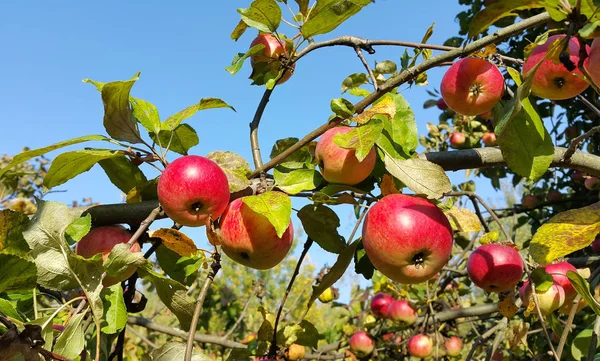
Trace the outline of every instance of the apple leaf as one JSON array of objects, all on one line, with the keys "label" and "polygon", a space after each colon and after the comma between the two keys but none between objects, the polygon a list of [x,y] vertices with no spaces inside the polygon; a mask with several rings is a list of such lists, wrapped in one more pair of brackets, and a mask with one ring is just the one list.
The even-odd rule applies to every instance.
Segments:
[{"label": "apple leaf", "polygon": [[128,316],[123,296],[123,290],[120,283],[103,289],[101,295],[104,307],[104,317],[102,318],[101,329],[102,332],[108,334],[115,334],[123,330],[127,323],[127,318]]},{"label": "apple leaf", "polygon": [[165,120],[161,126],[161,130],[171,130],[177,128],[183,121],[192,116],[199,111],[208,109],[223,108],[228,108],[234,111],[236,111],[235,109],[224,101],[218,98],[202,98],[198,103],[190,106],[170,116]]},{"label": "apple leaf", "polygon": [[147,182],[147,178],[138,166],[134,165],[128,157],[124,156],[120,156],[116,157],[113,157],[101,160],[98,162],[105,172],[113,184],[124,193],[128,193],[132,189],[137,186]]},{"label": "apple leaf", "polygon": [[[295,162],[310,163],[313,159],[314,149],[316,146],[316,142],[311,142],[298,150],[294,152],[288,157],[287,156],[286,162]],[[291,146],[297,143],[300,140],[297,138],[291,137],[277,140],[273,146],[270,154],[270,158],[273,159]]]},{"label": "apple leaf", "polygon": [[535,289],[536,293],[544,293],[548,291],[552,286],[554,284],[554,280],[552,276],[546,272],[544,268],[536,268],[531,274],[531,279],[535,285]]},{"label": "apple leaf", "polygon": [[88,215],[73,220],[65,230],[65,237],[69,244],[71,245],[75,243],[80,241],[84,236],[88,234],[91,228],[91,214],[86,214]]},{"label": "apple leaf", "polygon": [[472,211],[468,209],[464,208],[453,207],[449,210],[444,212],[449,220],[453,230],[460,232],[477,232],[482,230],[482,225],[479,219],[476,214]]},{"label": "apple leaf", "polygon": [[206,156],[208,158],[216,162],[223,170],[226,174],[228,179],[230,192],[233,193],[246,189],[252,182],[247,177],[253,172],[249,164],[244,158],[237,154],[229,151],[213,151]]},{"label": "apple leaf", "polygon": [[533,237],[529,247],[530,254],[534,261],[542,265],[547,265],[559,257],[563,257],[571,253],[589,246],[600,232],[600,202],[578,209],[573,209],[559,213],[553,217],[539,228]]},{"label": "apple leaf", "polygon": [[[370,83],[367,74],[361,73],[353,73],[343,80],[341,88],[343,94],[350,89],[354,89],[362,85]],[[362,115],[366,112],[370,112],[374,106],[370,107],[372,108],[367,109],[362,113],[358,115],[352,120],[361,123],[355,119],[365,118],[367,122],[371,118],[367,115]]]},{"label": "apple leaf", "polygon": [[190,257],[183,257],[173,251],[162,245],[156,250],[156,256],[161,269],[171,278],[187,286],[189,286],[196,280],[197,272],[205,261],[204,253],[198,252]]},{"label": "apple leaf", "polygon": [[291,216],[292,206],[290,197],[284,193],[275,191],[269,191],[262,194],[244,197],[242,200],[251,210],[266,217],[274,227],[278,237],[281,237],[287,229],[291,221]]},{"label": "apple leaf", "polygon": [[579,273],[569,270],[566,274],[574,288],[577,292],[585,301],[588,306],[600,317],[600,304],[595,298],[590,290],[589,284]]},{"label": "apple leaf", "polygon": [[313,190],[320,185],[323,179],[320,173],[316,170],[314,165],[310,164],[295,162],[287,162],[279,165],[275,168],[273,173],[277,188],[282,190],[289,194],[296,194],[303,191]]},{"label": "apple leaf", "polygon": [[384,160],[386,169],[395,177],[403,183],[410,189],[417,194],[423,194],[432,199],[438,199],[442,197],[444,193],[450,192],[452,189],[450,181],[442,168],[438,165],[423,159],[414,158],[403,160],[394,159],[386,153]]},{"label": "apple leaf", "polygon": [[364,125],[353,128],[349,132],[344,134],[340,133],[336,134],[333,139],[335,144],[345,149],[355,149],[355,155],[359,162],[362,162],[373,149],[375,142],[380,135],[383,129],[383,123],[381,119],[374,118]]},{"label": "apple leaf", "polygon": [[581,361],[584,357],[588,356],[589,351],[593,333],[593,326],[590,326],[577,334],[573,340],[571,346],[571,354],[576,361]]},{"label": "apple leaf", "polygon": [[308,204],[298,211],[297,216],[301,221],[305,231],[309,237],[326,251],[338,254],[344,250],[346,246],[346,242],[342,236],[338,233],[337,229],[340,225],[340,221],[336,213],[331,208],[320,204],[314,205]]},{"label": "apple leaf", "polygon": [[119,276],[126,272],[131,267],[137,267],[144,266],[146,262],[142,252],[131,252],[129,245],[124,243],[115,245],[104,262],[103,265],[108,275],[115,276]]},{"label": "apple leaf", "polygon": [[329,33],[346,20],[360,11],[365,6],[371,3],[373,0],[318,0],[310,13],[310,16],[303,25],[301,29],[301,33],[306,39],[316,35]]},{"label": "apple leaf", "polygon": [[316,348],[318,343],[319,337],[318,331],[313,324],[308,321],[304,320],[297,324],[286,325],[284,329],[279,329],[277,336],[278,344],[283,344],[287,346],[294,344]]},{"label": "apple leaf", "polygon": [[470,38],[473,38],[486,30],[497,21],[505,17],[513,16],[514,17],[518,16],[517,11],[544,7],[546,1],[540,0],[502,0],[485,7],[485,8],[477,13],[470,23],[468,33]]},{"label": "apple leaf", "polygon": [[383,121],[384,128],[380,136],[377,140],[376,144],[397,159],[406,158],[415,151],[418,145],[418,132],[414,113],[405,98],[398,94],[389,95],[393,101],[394,109],[392,117],[381,115],[376,116]]},{"label": "apple leaf", "polygon": [[62,332],[58,337],[54,346],[53,352],[69,359],[74,359],[79,356],[85,345],[85,334],[82,323],[87,313],[83,312],[71,318]]},{"label": "apple leaf", "polygon": [[99,149],[86,149],[62,153],[53,160],[49,169],[43,180],[45,187],[52,188],[62,184],[82,173],[89,171],[94,165],[100,161],[105,159],[124,156],[126,154],[122,151]]},{"label": "apple leaf", "polygon": [[0,314],[2,314],[9,317],[22,322],[24,321],[23,319],[11,302],[3,298],[0,298]]},{"label": "apple leaf", "polygon": [[354,256],[355,272],[358,274],[362,274],[365,279],[370,280],[373,276],[375,269],[373,265],[366,254],[362,241],[356,250]]},{"label": "apple leaf", "polygon": [[385,61],[377,62],[375,67],[375,71],[382,74],[392,74],[396,72],[397,71],[397,67],[396,63],[390,60],[383,60]]},{"label": "apple leaf", "polygon": [[195,146],[199,143],[199,138],[194,128],[187,124],[180,124],[172,130],[161,130],[158,134],[158,138],[155,133],[148,133],[151,139],[159,144],[163,147],[182,155],[188,155],[188,150]]},{"label": "apple leaf", "polygon": [[242,20],[240,20],[230,35],[230,38],[235,41],[237,41],[245,32],[248,28],[248,25]]},{"label": "apple leaf", "polygon": [[282,16],[281,9],[275,0],[254,0],[251,4],[249,8],[241,8],[237,9],[238,13],[242,15],[242,20],[249,26],[257,29],[262,32],[271,33],[276,31],[280,23]]},{"label": "apple leaf", "polygon": [[175,252],[181,256],[185,256],[189,257],[197,253],[197,248],[193,240],[183,233],[177,230],[170,228],[161,228],[156,231],[152,233],[152,238],[158,238],[162,240],[162,245],[171,250]]},{"label": "apple leaf", "polygon": [[161,129],[161,123],[159,114],[157,108],[151,103],[141,99],[130,97],[130,105],[132,109],[132,113],[134,118],[140,123],[141,123],[148,132],[158,133]]},{"label": "apple leaf", "polygon": [[158,200],[157,191],[157,185],[159,178],[158,177],[145,182],[140,184],[133,188],[127,193],[126,200],[127,203],[136,203],[144,201],[153,200]]},{"label": "apple leaf", "polygon": [[516,306],[516,299],[514,291],[510,290],[509,292],[504,292],[499,294],[498,310],[501,315],[510,319],[516,315],[520,308]]},{"label": "apple leaf", "polygon": [[[152,351],[152,361],[176,361],[185,359],[186,344],[182,343],[173,342],[169,342],[158,349]],[[193,352],[192,354],[191,361],[210,361],[212,359],[198,352]]]},{"label": "apple leaf", "polygon": [[27,243],[23,237],[23,232],[29,225],[29,217],[23,213],[14,211],[7,209],[0,210],[0,251],[25,257],[30,249]]},{"label": "apple leaf", "polygon": [[266,46],[262,44],[257,44],[249,49],[246,53],[237,53],[234,57],[230,66],[229,66],[224,69],[232,75],[235,75],[242,67],[246,58],[250,57],[262,51]]},{"label": "apple leaf", "polygon": [[354,115],[355,111],[354,106],[351,102],[346,99],[342,98],[331,99],[330,106],[331,110],[339,117],[343,119],[349,119]]},{"label": "apple leaf", "polygon": [[5,250],[0,253],[0,293],[11,291],[24,290],[30,290],[36,286],[37,278],[37,274],[35,264],[23,256],[7,253]]},{"label": "apple leaf", "polygon": [[102,135],[88,135],[64,141],[45,147],[31,150],[20,153],[14,156],[8,165],[0,170],[0,178],[9,170],[13,167],[26,161],[44,154],[57,149],[68,146],[88,141],[110,141],[110,138]]},{"label": "apple leaf", "polygon": [[396,111],[396,106],[395,99],[393,94],[389,93],[383,96],[372,105],[361,113],[356,115],[352,120],[358,124],[363,124],[368,122],[373,116],[378,115],[382,115],[389,119],[393,118]]}]

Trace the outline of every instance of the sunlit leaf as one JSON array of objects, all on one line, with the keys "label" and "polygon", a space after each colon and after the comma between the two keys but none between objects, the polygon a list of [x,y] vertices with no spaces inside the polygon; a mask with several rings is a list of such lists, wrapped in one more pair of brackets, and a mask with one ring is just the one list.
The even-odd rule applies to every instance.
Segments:
[{"label": "sunlit leaf", "polygon": [[44,185],[49,188],[52,188],[62,184],[82,173],[89,171],[95,164],[102,160],[110,158],[121,157],[125,155],[124,151],[97,149],[86,149],[62,153],[53,160],[47,174],[44,178]]},{"label": "sunlit leaf", "polygon": [[197,248],[193,240],[183,233],[177,230],[170,228],[161,228],[152,233],[152,238],[158,238],[162,240],[162,245],[166,247],[175,252],[181,256],[191,256],[197,253]]},{"label": "sunlit leaf", "polygon": [[336,213],[331,209],[324,205],[313,205],[309,204],[300,209],[297,214],[303,225],[303,227],[308,236],[325,250],[334,253],[340,253],[345,249],[346,243],[343,237],[339,235],[337,230],[340,225],[340,221]]},{"label": "sunlit leaf", "polygon": [[291,211],[292,206],[290,197],[283,192],[269,191],[258,195],[249,196],[242,198],[243,202],[247,206],[253,211],[261,215],[265,216],[274,227],[278,237],[281,237],[287,229],[291,221]]}]

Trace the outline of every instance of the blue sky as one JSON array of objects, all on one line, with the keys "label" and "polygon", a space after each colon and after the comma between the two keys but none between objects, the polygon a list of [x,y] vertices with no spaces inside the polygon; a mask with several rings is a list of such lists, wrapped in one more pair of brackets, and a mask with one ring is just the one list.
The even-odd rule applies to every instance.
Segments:
[{"label": "blue sky", "polygon": [[[102,124],[103,109],[100,95],[91,84],[81,83],[84,78],[105,81],[128,79],[139,70],[143,73],[131,92],[134,96],[155,103],[163,119],[205,97],[220,97],[238,111],[210,110],[199,113],[189,121],[199,134],[200,144],[189,153],[203,155],[215,150],[230,150],[251,161],[248,125],[265,88],[249,85],[249,63],[234,77],[224,70],[236,53],[245,51],[256,34],[252,28],[236,43],[228,37],[240,18],[235,8],[248,6],[251,1],[110,1],[96,2],[35,1],[5,1],[0,4],[0,78],[2,82],[0,88],[0,153],[16,154],[25,146],[35,148],[87,134],[105,134]],[[294,76],[285,84],[276,89],[262,119],[260,137],[264,157],[268,157],[272,145],[276,139],[293,136],[300,137],[327,121],[330,100],[341,96],[340,84],[347,75],[365,70],[352,49],[347,47],[323,48],[308,55],[297,64]],[[436,23],[430,43],[440,44],[459,30],[454,18],[461,8],[456,1],[424,0],[413,2],[393,0],[377,0],[332,33],[316,37],[320,41],[343,35],[354,35],[372,39],[394,39],[419,42],[428,27]],[[60,187],[65,192],[50,194],[47,199],[69,202],[91,196],[96,202],[115,203],[120,201],[120,191],[112,186],[100,167],[95,168]],[[428,97],[424,90],[438,88],[444,68],[428,72],[430,85],[411,89],[403,93],[415,111],[420,134],[425,134],[427,121],[436,123],[439,112],[436,108],[425,110],[421,106]],[[375,55],[364,54],[371,63],[388,59],[398,62],[405,49],[396,47],[377,47]],[[314,250],[309,254],[316,265],[333,264],[335,258],[325,252]],[[342,221],[340,232],[347,237],[353,227],[351,214],[347,209],[339,214]],[[203,231],[186,228],[186,232],[196,240],[199,246],[207,247]],[[486,198],[499,199],[485,179],[477,183]],[[464,181],[464,171],[450,174],[453,184]],[[294,29],[283,23],[279,30],[290,37],[295,35]],[[90,143],[69,148],[80,149],[84,146],[105,147],[105,144]],[[289,20],[291,16],[284,8],[284,17]]]}]

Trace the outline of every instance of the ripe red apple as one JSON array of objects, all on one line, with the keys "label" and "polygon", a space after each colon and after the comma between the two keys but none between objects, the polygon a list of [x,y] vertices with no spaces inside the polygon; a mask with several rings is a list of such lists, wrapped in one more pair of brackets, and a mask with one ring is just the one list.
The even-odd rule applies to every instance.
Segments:
[{"label": "ripe red apple", "polygon": [[587,64],[586,68],[592,80],[596,86],[600,87],[600,38],[595,38],[592,44],[589,54],[589,60]]},{"label": "ripe red apple", "polygon": [[[101,253],[105,262],[114,246],[121,243],[127,243],[133,234],[120,225],[112,225],[92,228],[89,233],[82,238],[76,245],[75,249],[75,253],[85,258],[91,258],[96,254]],[[133,265],[119,277],[114,276],[106,276],[103,281],[103,286],[110,286],[126,280],[135,273],[136,269]],[[141,248],[137,241],[130,249],[131,252],[140,252]]]},{"label": "ripe red apple", "polygon": [[392,280],[406,284],[414,284],[428,280],[440,270],[447,262],[452,250],[453,242],[452,230],[449,222],[444,213],[432,203],[423,198],[401,194],[391,194],[384,197],[372,206],[366,215],[362,230],[363,244],[368,258],[377,269]]},{"label": "ripe red apple", "polygon": [[227,177],[224,171],[213,161],[205,157],[194,155],[189,155],[178,158],[167,166],[160,177],[157,188],[159,202],[166,214],[174,221],[185,226],[204,226],[209,216],[215,221],[223,213],[229,201],[230,195]]},{"label": "ripe red apple", "polygon": [[396,300],[389,305],[387,313],[388,313],[388,316],[392,321],[406,325],[411,325],[415,323],[418,317],[416,311],[410,303],[405,300]]},{"label": "ripe red apple", "polygon": [[472,116],[484,113],[492,109],[500,100],[504,91],[504,79],[501,73],[495,65],[481,58],[465,58],[456,62],[450,67],[442,78],[441,87],[441,94],[448,107],[458,113]]},{"label": "ripe red apple", "polygon": [[563,288],[565,295],[565,299],[568,303],[573,300],[577,294],[576,290],[575,290],[570,281],[566,275],[568,271],[572,271],[577,272],[577,270],[574,266],[567,262],[559,262],[553,264],[547,265],[545,268],[546,273],[550,274],[555,282],[559,284]]},{"label": "ripe red apple", "polygon": [[[550,36],[544,44],[538,45],[533,49],[523,65],[523,72],[524,76],[535,66],[541,61],[542,62],[535,74],[533,78],[532,93],[540,97],[552,100],[559,100],[568,99],[576,96],[582,92],[588,87],[588,83],[582,78],[583,73],[577,68],[570,72],[562,63],[556,63],[551,59],[544,59],[554,41],[565,38],[564,34]],[[569,41],[568,48],[569,58],[576,67],[579,62],[579,57],[580,43],[576,37],[571,37]],[[586,46],[588,53],[590,48]]]},{"label": "ripe red apple", "polygon": [[[257,64],[262,63],[263,65],[267,65],[270,71],[277,72],[280,70],[282,64],[281,60],[282,56],[288,58],[292,55],[288,52],[285,41],[278,39],[272,34],[261,34],[254,39],[251,44],[250,47],[260,44],[264,45],[265,47],[261,52],[251,57],[251,64],[254,70]],[[290,69],[278,80],[277,84],[280,85],[286,82],[292,76],[295,66],[295,62]]]},{"label": "ripe red apple", "polygon": [[584,184],[585,188],[589,190],[595,190],[600,188],[600,179],[595,177],[589,177],[585,179]]},{"label": "ripe red apple", "polygon": [[353,129],[344,125],[327,130],[320,138],[315,149],[317,159],[323,176],[328,182],[333,183],[352,185],[359,183],[368,177],[374,169],[376,161],[376,157],[375,148],[371,149],[367,156],[360,162],[357,160],[354,149],[345,149],[335,144],[333,137],[338,134],[345,134]]},{"label": "ripe red apple", "polygon": [[550,202],[556,202],[561,201],[563,197],[561,192],[557,190],[550,190],[547,194],[547,200]]},{"label": "ripe red apple", "polygon": [[243,198],[238,198],[229,204],[223,214],[219,223],[221,245],[224,252],[231,259],[245,266],[260,270],[270,269],[280,263],[288,253],[292,245],[294,232],[292,221],[282,236],[278,237],[274,227],[264,215],[255,212],[243,202]]},{"label": "ripe red apple", "polygon": [[370,305],[372,313],[377,317],[386,318],[388,317],[388,308],[391,303],[394,302],[394,298],[388,294],[382,293],[377,293],[373,298]]},{"label": "ripe red apple", "polygon": [[593,252],[600,252],[600,236],[597,236],[593,242],[592,241],[591,248]]},{"label": "ripe red apple", "polygon": [[[546,292],[536,291],[538,301],[538,305],[542,314],[546,316],[558,309],[565,303],[565,296],[564,289],[555,281],[550,288]],[[520,287],[519,294],[524,306],[528,308],[530,296],[533,300],[531,282],[527,281]]]},{"label": "ripe red apple", "polygon": [[524,197],[523,195],[522,201],[521,203],[524,208],[531,209],[535,208],[537,205],[537,199],[535,195],[525,195]]},{"label": "ripe red apple", "polygon": [[445,110],[449,108],[448,107],[446,103],[443,98],[439,98],[436,103],[437,107],[441,110]]},{"label": "ripe red apple", "polygon": [[411,356],[421,358],[425,358],[429,356],[433,353],[433,344],[431,339],[429,336],[422,334],[418,334],[411,337],[408,342],[407,347],[408,352]]},{"label": "ripe red apple", "polygon": [[482,140],[485,146],[488,147],[492,147],[497,145],[496,137],[494,132],[485,132],[482,137]]},{"label": "ripe red apple", "polygon": [[447,355],[452,357],[460,355],[463,347],[463,343],[461,339],[459,337],[455,336],[451,336],[445,343],[444,345]]},{"label": "ripe red apple", "polygon": [[350,337],[349,344],[350,351],[360,358],[364,357],[371,354],[374,349],[374,342],[367,333],[363,331],[360,331],[355,333]]},{"label": "ripe red apple", "polygon": [[466,140],[466,139],[463,133],[459,132],[455,132],[451,135],[450,140],[450,146],[455,149],[459,149],[464,147]]},{"label": "ripe red apple", "polygon": [[520,281],[523,271],[523,263],[519,254],[513,247],[499,244],[485,244],[474,250],[469,257],[467,264],[467,272],[471,280],[479,287],[489,292],[504,292],[510,290]]}]

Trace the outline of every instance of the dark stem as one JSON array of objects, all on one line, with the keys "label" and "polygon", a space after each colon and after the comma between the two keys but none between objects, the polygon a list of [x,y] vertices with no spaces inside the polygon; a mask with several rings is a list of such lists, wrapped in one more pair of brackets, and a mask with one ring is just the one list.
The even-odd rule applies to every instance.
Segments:
[{"label": "dark stem", "polygon": [[250,139],[251,145],[254,164],[256,169],[262,167],[262,161],[259,143],[258,134],[258,128],[263,114],[274,88],[270,89],[266,89],[260,102],[257,108],[253,119],[250,125]]},{"label": "dark stem", "polygon": [[379,87],[378,86],[377,80],[372,71],[367,61],[362,52],[362,49],[357,46],[354,48],[358,56],[368,73],[373,83],[373,84],[375,91],[377,91]]}]

